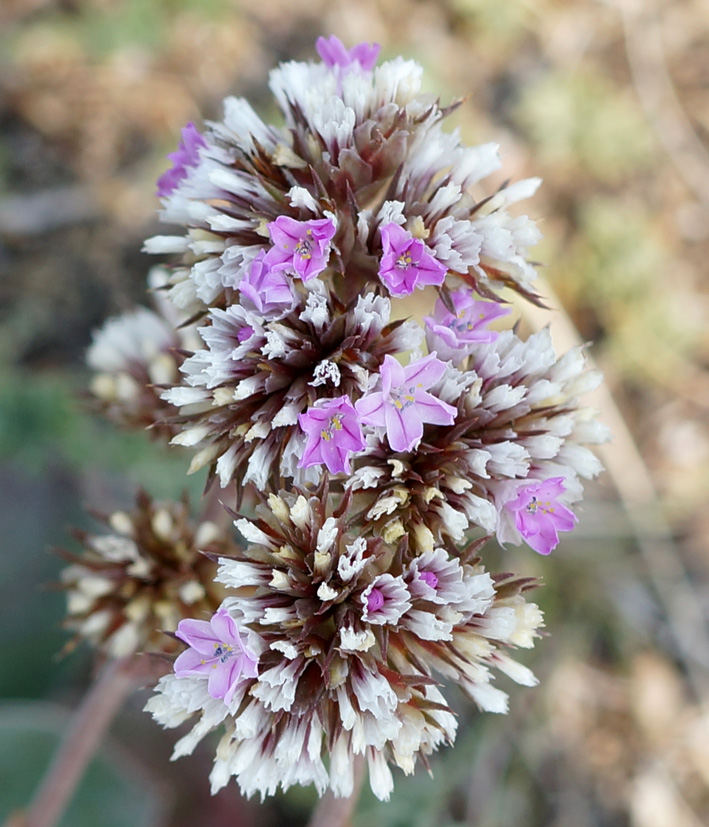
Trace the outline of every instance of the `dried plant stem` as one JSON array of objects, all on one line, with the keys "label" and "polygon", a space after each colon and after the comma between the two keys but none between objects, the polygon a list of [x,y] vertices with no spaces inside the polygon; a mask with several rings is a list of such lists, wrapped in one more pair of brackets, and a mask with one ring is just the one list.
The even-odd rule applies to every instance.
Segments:
[{"label": "dried plant stem", "polygon": [[86,695],[76,712],[30,806],[24,815],[12,823],[22,827],[54,827],[61,818],[85,770],[116,714],[132,691],[145,681],[145,670],[143,661],[131,657],[108,662],[104,669]]},{"label": "dried plant stem", "polygon": [[[611,429],[614,438],[609,445],[599,446],[601,458],[621,500],[633,531],[644,566],[664,612],[679,657],[695,694],[699,698],[704,697],[708,687],[707,670],[709,663],[709,627],[697,593],[691,582],[663,512],[663,508],[647,467],[606,383],[584,398],[586,403],[599,410],[599,419]],[[556,347],[563,352],[582,343],[579,333],[549,286],[540,282],[539,288],[556,310],[551,321],[546,312],[530,306],[523,309],[524,318],[537,330],[549,323]],[[589,367],[596,367],[589,358]]]},{"label": "dried plant stem", "polygon": [[329,791],[321,798],[313,813],[308,827],[346,827],[350,824],[350,820],[356,806],[365,773],[365,762],[363,756],[359,755],[354,758],[354,786],[352,795],[346,798],[337,798]]}]

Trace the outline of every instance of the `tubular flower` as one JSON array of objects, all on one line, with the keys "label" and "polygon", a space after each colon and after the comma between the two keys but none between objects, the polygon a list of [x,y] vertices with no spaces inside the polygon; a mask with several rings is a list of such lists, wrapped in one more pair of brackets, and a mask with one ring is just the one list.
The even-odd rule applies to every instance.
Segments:
[{"label": "tubular flower", "polygon": [[383,253],[379,269],[379,276],[393,296],[400,297],[412,293],[416,287],[420,289],[429,285],[441,285],[445,279],[447,268],[438,262],[420,239],[415,238],[396,223],[392,222],[381,228]]},{"label": "tubular flower", "polygon": [[528,484],[521,487],[516,498],[505,503],[505,507],[514,514],[516,530],[534,550],[542,554],[549,554],[559,543],[558,531],[571,531],[577,521],[576,517],[559,499],[566,489],[563,477],[554,477],[541,482]]},{"label": "tubular flower", "polygon": [[498,333],[487,328],[488,323],[509,313],[509,309],[496,302],[476,300],[472,291],[464,288],[450,293],[450,299],[454,312],[448,309],[440,298],[436,303],[433,316],[425,317],[427,343],[430,350],[436,352],[438,357],[458,365],[470,354],[476,343],[493,342]]},{"label": "tubular flower", "polygon": [[305,468],[318,464],[324,463],[332,474],[343,472],[350,473],[350,454],[365,449],[365,443],[354,407],[347,396],[331,400],[322,400],[299,417],[300,426],[307,436],[308,440],[304,450],[300,465]]},{"label": "tubular flower", "polygon": [[403,367],[392,356],[386,356],[380,372],[382,390],[370,393],[356,403],[357,411],[364,423],[385,428],[390,446],[395,451],[408,451],[418,445],[423,434],[423,423],[445,424],[450,425],[455,420],[456,409],[426,391],[442,377],[446,369],[445,364],[432,355]]},{"label": "tubular flower", "polygon": [[172,162],[172,167],[163,174],[157,181],[157,196],[162,197],[168,196],[175,190],[179,184],[188,174],[189,169],[195,167],[199,162],[199,149],[206,146],[206,142],[193,123],[189,122],[182,130],[182,138],[176,151],[167,156]]},{"label": "tubular flower", "polygon": [[175,674],[180,677],[208,675],[208,693],[212,698],[223,699],[225,704],[229,704],[240,682],[248,678],[254,678],[258,673],[257,665],[258,657],[249,651],[248,646],[237,625],[226,609],[220,608],[212,617],[209,622],[189,619],[183,620],[179,623],[175,634],[190,647],[177,658],[174,665]]},{"label": "tubular flower", "polygon": [[284,271],[301,278],[303,282],[307,282],[323,271],[327,266],[330,250],[330,243],[336,231],[335,222],[329,218],[300,222],[285,216],[281,216],[268,225],[273,246],[265,256],[265,261],[273,272]]},{"label": "tubular flower", "polygon": [[316,42],[316,49],[326,66],[331,68],[338,67],[343,69],[353,67],[356,63],[363,71],[371,71],[376,64],[380,49],[379,44],[360,43],[347,50],[341,40],[332,34],[329,38],[319,37]]}]

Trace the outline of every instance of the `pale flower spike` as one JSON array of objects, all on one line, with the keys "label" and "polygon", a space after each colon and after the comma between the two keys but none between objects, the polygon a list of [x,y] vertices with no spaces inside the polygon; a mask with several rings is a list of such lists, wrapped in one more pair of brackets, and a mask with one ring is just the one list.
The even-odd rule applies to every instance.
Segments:
[{"label": "pale flower spike", "polygon": [[[379,46],[363,43],[349,49],[335,36],[316,41],[321,61],[283,63],[269,75],[280,123],[265,124],[245,100],[227,98],[222,121],[186,127],[171,170],[160,178],[161,218],[174,229],[146,242],[146,250],[172,257],[154,297],[159,307],[108,324],[91,351],[100,406],[117,422],[137,425],[191,453],[190,473],[205,468],[211,498],[238,516],[232,528],[167,531],[178,510],[142,507],[117,540],[86,539],[87,555],[66,574],[72,629],[112,652],[134,651],[143,644],[174,655],[175,636],[155,637],[157,611],[186,646],[146,707],[163,726],[195,725],[176,745],[175,757],[191,752],[201,739],[221,729],[210,781],[215,792],[235,777],[244,794],[266,796],[299,783],[346,798],[353,794],[355,761],[365,761],[374,794],[386,800],[394,786],[391,764],[408,774],[456,737],[457,719],[447,701],[447,684],[454,683],[482,710],[502,714],[508,707],[506,678],[533,687],[535,675],[510,655],[533,646],[543,622],[526,577],[488,573],[484,564],[486,538],[548,554],[577,522],[572,509],[583,497],[583,483],[602,470],[591,448],[609,435],[578,399],[601,380],[586,364],[582,347],[558,357],[547,328],[523,339],[507,320],[510,293],[540,304],[528,251],[540,236],[533,219],[507,211],[532,194],[538,182],[486,187],[485,178],[501,166],[496,144],[468,147],[443,127],[447,110],[422,92],[421,67],[400,57],[377,64]],[[136,622],[132,597],[110,602],[105,595],[114,582],[146,604],[146,622]],[[403,300],[415,291],[427,317],[417,322]]]}]

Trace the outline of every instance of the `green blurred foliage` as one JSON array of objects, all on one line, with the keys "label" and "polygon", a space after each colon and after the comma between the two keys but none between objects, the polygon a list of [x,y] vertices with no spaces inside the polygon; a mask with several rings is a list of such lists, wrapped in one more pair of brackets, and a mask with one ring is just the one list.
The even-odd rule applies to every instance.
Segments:
[{"label": "green blurred foliage", "polygon": [[542,73],[523,87],[516,113],[516,120],[533,147],[534,156],[538,163],[552,166],[554,178],[565,178],[568,189],[579,189],[592,181],[595,188],[600,184],[617,186],[649,168],[657,159],[655,144],[643,118],[637,109],[629,91],[621,91],[608,80],[597,74],[582,70],[571,72],[562,68]]},{"label": "green blurred foliage", "polygon": [[[147,779],[113,750],[104,748],[91,763],[63,817],[56,823],[58,827],[154,827],[158,804],[154,789]],[[49,705],[38,703],[33,705],[25,704],[0,704],[0,795],[0,819],[4,819],[26,804],[56,748],[62,731],[67,723],[67,718]]]}]

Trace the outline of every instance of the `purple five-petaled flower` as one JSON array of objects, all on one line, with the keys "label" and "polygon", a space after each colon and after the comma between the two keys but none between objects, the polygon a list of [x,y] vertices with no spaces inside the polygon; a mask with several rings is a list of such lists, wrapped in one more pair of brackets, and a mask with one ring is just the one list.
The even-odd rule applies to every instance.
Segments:
[{"label": "purple five-petaled flower", "polygon": [[286,311],[292,308],[295,301],[291,280],[281,270],[273,270],[265,259],[266,252],[262,249],[254,258],[238,286],[241,295],[257,312],[264,316],[268,316]]},{"label": "purple five-petaled flower", "polygon": [[557,499],[565,490],[564,477],[554,477],[540,482],[524,485],[515,499],[506,503],[505,507],[514,513],[516,528],[530,547],[541,554],[549,554],[559,542],[558,531],[571,531],[577,521],[576,515]]},{"label": "purple five-petaled flower", "polygon": [[238,685],[245,679],[257,677],[258,671],[257,666],[258,658],[247,649],[245,637],[239,630],[235,621],[224,608],[220,608],[209,621],[190,619],[180,621],[175,634],[190,647],[177,658],[174,667],[177,677],[208,675],[208,691],[210,696],[217,699],[223,699],[226,704],[230,703]]},{"label": "purple five-petaled flower", "polygon": [[282,271],[301,278],[304,283],[315,277],[326,268],[330,254],[331,242],[336,230],[335,222],[329,218],[304,221],[298,221],[286,216],[280,216],[268,225],[273,246],[265,256],[264,263],[274,272]]},{"label": "purple five-petaled flower", "polygon": [[379,273],[380,278],[393,296],[400,297],[411,294],[415,288],[423,288],[428,285],[439,285],[443,283],[448,269],[435,258],[428,247],[420,240],[394,222],[381,227],[383,254],[380,262]]},{"label": "purple five-petaled flower", "polygon": [[197,165],[199,161],[199,149],[207,145],[205,140],[191,121],[181,131],[181,140],[176,151],[167,155],[168,160],[172,161],[172,167],[160,176],[156,183],[157,197],[167,197],[177,188],[179,184],[188,174],[188,169]]},{"label": "purple five-petaled flower", "polygon": [[451,312],[440,298],[435,304],[433,316],[425,317],[427,341],[430,350],[436,350],[438,356],[448,361],[458,363],[469,354],[476,343],[488,343],[494,341],[499,334],[486,327],[490,321],[508,314],[511,310],[496,302],[475,299],[472,291],[464,288],[450,292],[450,298],[455,312]]},{"label": "purple five-petaled flower", "polygon": [[433,354],[402,367],[393,356],[386,355],[380,371],[382,390],[367,394],[355,404],[362,423],[385,428],[390,446],[395,451],[409,451],[418,445],[423,434],[423,423],[446,425],[454,423],[457,409],[426,391],[445,374],[446,364]]},{"label": "purple five-petaled flower", "polygon": [[359,423],[359,418],[348,396],[343,396],[336,399],[320,400],[305,413],[299,415],[299,425],[307,436],[307,443],[299,465],[303,468],[324,463],[331,473],[350,472],[350,453],[364,449],[365,443]]},{"label": "purple five-petaled flower", "polygon": [[380,49],[380,44],[360,43],[348,50],[337,36],[332,35],[328,38],[319,37],[316,42],[316,49],[326,66],[330,68],[339,67],[343,69],[351,67],[357,62],[363,71],[371,71],[376,64]]}]

